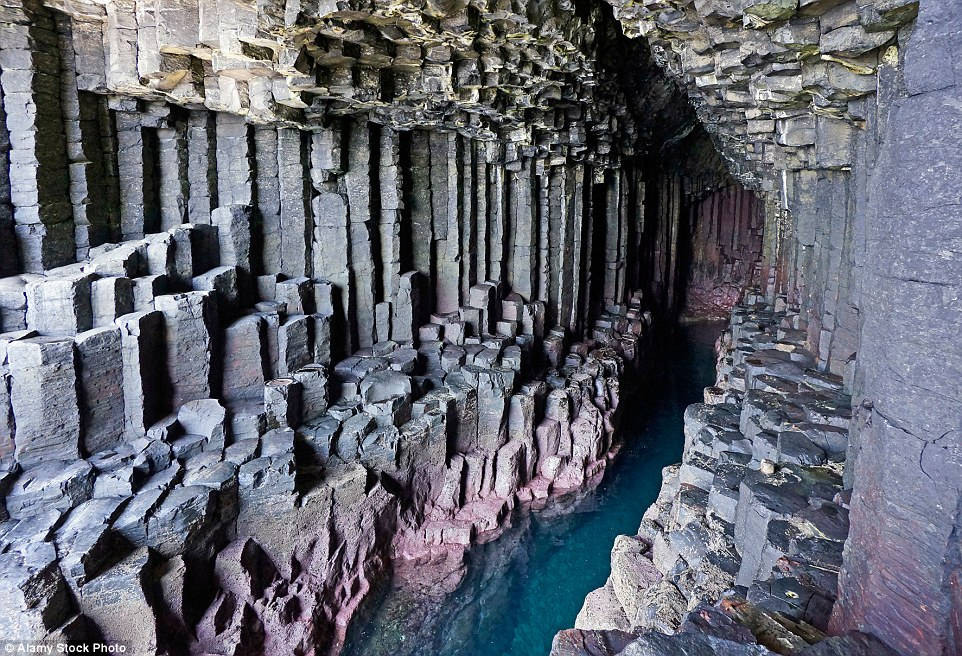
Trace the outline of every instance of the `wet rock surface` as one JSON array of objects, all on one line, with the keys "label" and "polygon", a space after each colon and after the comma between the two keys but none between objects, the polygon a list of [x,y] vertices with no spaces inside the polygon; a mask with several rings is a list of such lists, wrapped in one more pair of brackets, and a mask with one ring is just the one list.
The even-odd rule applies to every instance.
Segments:
[{"label": "wet rock surface", "polygon": [[662,467],[681,456],[682,408],[700,397],[703,386],[714,381],[714,342],[721,329],[720,323],[710,322],[689,326],[659,342],[640,377],[640,384],[624,391],[619,429],[622,436],[618,457],[609,465],[597,487],[517,507],[511,515],[506,530],[495,540],[471,547],[463,564],[443,578],[434,568],[428,581],[413,567],[397,571],[386,589],[375,591],[360,610],[348,633],[345,656],[481,656],[495,652],[507,656],[549,652],[555,631],[570,624],[582,605],[584,595],[609,576],[611,539],[637,525],[639,499],[655,499]]},{"label": "wet rock surface", "polygon": [[[658,76],[642,44],[628,44],[604,6],[567,6],[302,3],[65,3],[28,0],[0,11],[0,392],[0,558],[11,593],[1,618],[23,640],[71,636],[129,641],[145,653],[319,653],[336,650],[356,606],[391,564],[457,560],[469,545],[496,536],[514,507],[595,485],[616,452],[622,378],[642,364],[653,322],[642,288],[640,236],[628,223],[642,209],[642,150],[679,119],[668,105],[675,89],[622,76],[625,62],[604,42],[619,41]],[[594,200],[595,184],[611,192]]]},{"label": "wet rock surface", "polygon": [[[514,507],[595,485],[617,451],[621,377],[641,365],[652,323],[638,296],[603,313],[588,341],[574,341],[559,327],[546,336],[542,301],[525,302],[496,282],[472,287],[460,314],[485,317],[452,333],[447,315],[405,330],[339,361],[329,362],[330,344],[320,349],[312,326],[325,323],[323,287],[278,276],[251,309],[233,301],[221,307],[210,290],[157,294],[151,311],[116,316],[115,325],[56,337],[25,331],[3,334],[11,375],[14,452],[3,470],[4,521],[0,523],[4,626],[11,627],[11,640],[53,639],[69,631],[73,639],[127,641],[139,652],[280,653],[336,649],[359,601],[392,564],[428,570],[458,562],[471,544],[497,536]],[[149,238],[107,250],[73,266],[76,271],[94,271],[121,248],[132,257],[159,240]],[[189,260],[201,259],[192,237],[205,229],[185,224]],[[237,325],[245,325],[243,338],[220,341]],[[232,392],[222,399],[210,395],[229,379]],[[436,340],[401,340],[412,334],[436,336]],[[57,280],[61,272],[50,270],[44,284]],[[79,408],[97,421],[79,421]],[[502,320],[519,312],[527,321]]]},{"label": "wet rock surface", "polygon": [[858,633],[828,640],[825,633],[837,594],[843,544],[848,534],[848,504],[841,477],[845,448],[824,439],[824,433],[851,420],[851,402],[839,378],[812,369],[815,360],[804,344],[804,320],[781,301],[779,310],[751,292],[733,310],[728,328],[717,341],[717,383],[705,389],[705,401],[685,409],[685,450],[681,464],[665,468],[659,499],[646,510],[636,536],[618,536],[611,553],[611,573],[606,585],[588,596],[573,629],[557,634],[552,654],[588,653],[614,643],[623,644],[625,635],[638,636],[611,654],[681,654],[858,653],[865,649],[886,653],[889,649],[870,636]]}]

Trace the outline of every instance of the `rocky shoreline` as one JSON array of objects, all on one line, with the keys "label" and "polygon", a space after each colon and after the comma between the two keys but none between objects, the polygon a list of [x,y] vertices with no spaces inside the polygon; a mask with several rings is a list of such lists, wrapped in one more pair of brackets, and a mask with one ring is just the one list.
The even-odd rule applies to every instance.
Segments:
[{"label": "rocky shoreline", "polygon": [[829,638],[826,633],[837,590],[844,541],[848,533],[848,496],[841,478],[847,454],[851,401],[842,378],[815,369],[815,356],[806,349],[806,324],[800,315],[779,299],[773,305],[752,291],[733,309],[729,325],[717,342],[717,382],[704,390],[704,403],[691,404],[685,411],[685,445],[682,463],[664,468],[662,488],[655,503],[646,510],[637,534],[618,536],[611,553],[611,574],[605,585],[589,594],[573,628],[558,633],[553,643],[552,656],[711,654],[860,654],[876,656],[894,653],[870,636],[855,632]]},{"label": "rocky shoreline", "polygon": [[[610,308],[595,323],[591,340],[573,343],[561,329],[544,330],[542,302],[526,303],[496,282],[472,286],[466,305],[418,325],[418,273],[404,274],[410,294],[395,305],[394,336],[331,363],[329,285],[272,275],[246,282],[235,255],[249,247],[249,212],[233,207],[215,212],[216,226],[182,225],[166,233],[96,250],[89,260],[39,275],[4,280],[8,295],[23,294],[17,329],[1,334],[4,405],[16,435],[6,434],[2,516],[0,532],[0,617],[13,638],[125,641],[138,653],[322,653],[339,651],[349,621],[374,582],[393,563],[424,573],[456,568],[469,545],[496,537],[516,503],[543,504],[548,498],[596,484],[619,447],[615,438],[622,374],[639,366],[652,320],[636,294],[627,306]],[[159,279],[186,281],[191,291],[154,294]],[[157,416],[156,396],[163,392],[175,399],[175,413]]]}]

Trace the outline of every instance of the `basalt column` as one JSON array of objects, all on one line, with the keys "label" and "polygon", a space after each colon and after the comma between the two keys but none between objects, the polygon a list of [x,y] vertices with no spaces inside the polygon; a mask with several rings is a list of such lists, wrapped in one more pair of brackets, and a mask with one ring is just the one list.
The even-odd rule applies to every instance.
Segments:
[{"label": "basalt column", "polygon": [[[952,654],[959,652],[959,442],[958,340],[948,337],[959,323],[958,290],[962,288],[953,236],[958,232],[958,77],[948,73],[962,29],[962,15],[957,4],[914,2],[682,2],[608,0],[627,35],[646,40],[657,63],[685,91],[732,178],[752,193],[731,189],[722,177],[709,184],[670,162],[673,147],[697,136],[697,126],[671,133],[646,187],[646,231],[653,230],[652,301],[673,312],[713,314],[735,299],[735,280],[757,281],[731,316],[731,332],[719,344],[719,384],[706,389],[705,401],[686,412],[686,450],[679,471],[666,471],[663,492],[636,536],[617,542],[612,557],[612,584],[626,571],[636,572],[652,604],[633,618],[678,635],[641,637],[633,650],[663,650],[713,642],[722,615],[748,628],[756,640],[776,651],[783,648],[759,633],[764,616],[794,619],[841,636],[826,639],[786,623],[801,653]],[[828,457],[833,497],[817,504],[840,519],[829,532],[801,497],[773,505],[772,486],[796,485],[822,470],[802,434]],[[693,571],[723,562],[710,555],[717,543],[699,531],[703,521],[718,530],[733,522],[733,554],[742,559],[736,581],[748,588],[747,599],[732,597]],[[706,161],[697,146],[687,145],[689,162]],[[578,634],[581,645],[613,638]],[[672,616],[672,598],[681,606],[694,612]],[[646,575],[648,559],[663,577]],[[682,272],[688,284],[671,283]],[[737,425],[729,415],[740,408]]]},{"label": "basalt column", "polygon": [[0,15],[0,458],[0,616],[18,639],[123,640],[139,653],[335,652],[360,601],[389,567],[451,573],[472,543],[496,537],[515,507],[595,485],[618,450],[621,384],[643,369],[654,319],[645,275],[656,265],[646,243],[648,153],[693,117],[675,88],[666,83],[643,44],[626,42],[608,8],[600,4],[354,7],[297,3],[37,2]]},{"label": "basalt column", "polygon": [[[67,147],[61,108],[60,63],[57,33],[53,13],[39,2],[28,2],[11,9],[5,25],[3,44],[0,49],[4,62],[0,78],[2,88],[6,130],[4,138],[6,170],[3,187],[9,189],[3,195],[12,206],[16,253],[7,248],[9,261],[19,261],[23,270],[39,273],[46,269],[73,261],[76,254],[68,190],[69,186]],[[8,218],[4,229],[9,240],[11,226]]]},{"label": "basalt column", "polygon": [[[689,415],[686,454],[641,536],[618,541],[618,559],[651,585],[619,600],[620,612],[644,608],[643,627],[673,631],[719,612],[759,607],[792,619],[806,645],[822,637],[805,629],[870,633],[900,653],[945,656],[959,646],[959,290],[959,6],[909,0],[615,0],[382,3],[275,0],[24,0],[0,11],[0,618],[24,640],[106,636],[146,652],[334,652],[360,600],[390,565],[444,561],[455,568],[468,545],[495,535],[515,505],[594,484],[616,449],[620,385],[641,368],[652,324],[682,317],[728,316],[731,323],[719,354],[718,381]],[[752,599],[719,600],[735,581]]]},{"label": "basalt column", "polygon": [[640,261],[644,270],[626,271],[629,279],[648,286],[652,299],[667,317],[698,318],[721,318],[727,316],[746,289],[769,281],[763,275],[767,260],[763,249],[767,207],[764,198],[744,186],[731,176],[706,133],[699,126],[688,126],[682,133],[666,143],[656,158],[649,159],[641,188],[634,190],[634,198],[644,199],[638,204],[644,211],[644,220],[637,226],[627,226],[638,233],[630,236],[648,256]]}]

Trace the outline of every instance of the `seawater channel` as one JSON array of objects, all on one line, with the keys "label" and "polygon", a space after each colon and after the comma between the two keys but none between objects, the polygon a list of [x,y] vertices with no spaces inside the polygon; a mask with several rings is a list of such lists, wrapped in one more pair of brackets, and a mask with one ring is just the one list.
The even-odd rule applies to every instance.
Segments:
[{"label": "seawater channel", "polygon": [[555,500],[541,510],[520,509],[513,514],[510,527],[496,540],[471,548],[462,579],[455,585],[414,583],[397,576],[380,587],[366,601],[350,625],[344,656],[547,656],[555,632],[572,626],[588,592],[603,585],[610,571],[610,550],[617,534],[634,534],[647,507],[656,499],[660,487],[662,467],[680,461],[683,445],[683,412],[688,404],[702,400],[702,389],[715,381],[713,344],[723,326],[718,321],[683,324],[656,349],[657,353],[636,389],[623,397],[623,448],[598,487],[586,493]]}]

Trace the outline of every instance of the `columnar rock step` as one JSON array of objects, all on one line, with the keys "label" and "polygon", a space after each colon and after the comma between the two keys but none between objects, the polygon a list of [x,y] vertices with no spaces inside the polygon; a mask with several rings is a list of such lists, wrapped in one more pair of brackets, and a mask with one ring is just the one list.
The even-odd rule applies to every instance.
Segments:
[{"label": "columnar rock step", "polygon": [[248,208],[236,206],[215,210],[215,225],[179,225],[162,234],[92,249],[88,260],[39,275],[5,279],[17,330],[0,334],[2,473],[0,477],[0,617],[16,639],[105,637],[130,642],[139,653],[167,652],[274,653],[335,647],[357,604],[389,561],[458,557],[477,537],[497,530],[514,505],[594,483],[617,448],[614,438],[621,374],[640,362],[651,319],[638,295],[601,313],[587,341],[573,342],[562,328],[545,329],[545,303],[527,301],[495,281],[470,286],[466,304],[421,323],[423,297],[418,272],[399,275],[405,293],[384,340],[333,363],[331,284],[325,280],[271,275],[253,277],[239,264],[249,240]]},{"label": "columnar rock step", "polygon": [[887,647],[860,633],[826,639],[824,632],[835,598],[843,544],[848,532],[847,492],[842,489],[841,471],[846,455],[851,408],[840,378],[814,369],[815,357],[806,349],[804,320],[780,299],[773,306],[751,292],[732,313],[729,327],[718,340],[717,383],[705,389],[705,402],[691,405],[685,411],[685,445],[682,463],[663,469],[663,484],[656,502],[646,510],[637,535],[617,537],[611,555],[611,574],[605,586],[589,594],[573,628],[556,634],[552,656],[619,653],[628,656],[689,654],[889,654]]}]

